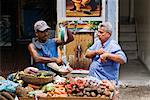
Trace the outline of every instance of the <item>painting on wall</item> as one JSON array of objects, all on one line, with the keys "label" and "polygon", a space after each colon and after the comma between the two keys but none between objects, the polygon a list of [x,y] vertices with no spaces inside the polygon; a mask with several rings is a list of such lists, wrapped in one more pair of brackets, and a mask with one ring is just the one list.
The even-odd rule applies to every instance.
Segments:
[{"label": "painting on wall", "polygon": [[66,17],[100,17],[102,14],[101,15],[102,11],[102,0],[66,0]]}]

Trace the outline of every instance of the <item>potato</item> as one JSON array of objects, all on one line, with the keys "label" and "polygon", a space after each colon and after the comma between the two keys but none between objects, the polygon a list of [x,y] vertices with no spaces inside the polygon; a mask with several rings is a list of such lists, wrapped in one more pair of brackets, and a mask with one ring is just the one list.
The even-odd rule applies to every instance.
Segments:
[{"label": "potato", "polygon": [[111,92],[110,91],[106,91],[104,92],[106,96],[110,96],[111,94]]},{"label": "potato", "polygon": [[91,96],[94,97],[96,97],[96,93],[95,92],[91,92]]},{"label": "potato", "polygon": [[88,97],[85,93],[83,96],[84,97]]},{"label": "potato", "polygon": [[27,93],[27,91],[25,90],[26,89],[20,86],[19,85],[16,89],[16,95],[21,97],[25,97],[28,96]]},{"label": "potato", "polygon": [[114,87],[113,86],[109,86],[109,89],[112,93],[114,91]]},{"label": "potato", "polygon": [[98,88],[97,91],[99,93],[101,93],[102,90],[100,89],[102,88]]},{"label": "potato", "polygon": [[86,92],[86,94],[89,98],[90,94],[91,96],[90,92]]},{"label": "potato", "polygon": [[83,90],[87,91],[91,91],[91,88],[86,88]]},{"label": "potato", "polygon": [[26,89],[25,90],[28,92],[34,91],[34,89],[32,87],[28,86],[24,88]]},{"label": "potato", "polygon": [[83,93],[81,92],[76,94],[78,95],[76,96],[83,96]]}]

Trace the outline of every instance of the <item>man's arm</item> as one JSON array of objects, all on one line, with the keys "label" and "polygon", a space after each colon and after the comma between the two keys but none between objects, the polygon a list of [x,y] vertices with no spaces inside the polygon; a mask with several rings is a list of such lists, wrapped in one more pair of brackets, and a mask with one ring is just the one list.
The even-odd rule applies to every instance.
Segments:
[{"label": "man's arm", "polygon": [[93,58],[97,53],[97,51],[86,51],[85,56],[87,58]]},{"label": "man's arm", "polygon": [[34,47],[33,43],[30,43],[28,47],[28,49],[30,53],[30,54],[35,61],[37,64],[37,62],[42,63],[48,63],[53,62],[60,63],[59,59],[55,58],[56,57],[51,58],[39,56],[39,55],[36,50],[35,45]]},{"label": "man's arm", "polygon": [[109,54],[107,58],[114,61],[118,62],[118,63],[122,64],[127,63],[119,56],[121,55],[115,54]]},{"label": "man's arm", "polygon": [[85,56],[85,57],[90,58],[92,58],[96,55],[100,55],[104,53],[105,51],[101,48],[98,50],[87,50]]},{"label": "man's arm", "polygon": [[67,30],[67,35],[68,37],[66,41],[65,40],[65,44],[72,42],[74,40],[73,33],[74,32],[71,32],[68,28]]},{"label": "man's arm", "polygon": [[57,46],[58,54],[58,58],[62,59],[63,52],[62,51],[59,46],[58,48]]},{"label": "man's arm", "polygon": [[124,64],[126,61],[122,59],[120,55],[118,54],[113,54],[105,52],[105,54],[104,52],[101,56],[100,54],[100,58],[102,62],[106,62],[107,59],[109,59],[113,61],[117,62],[121,64]]}]

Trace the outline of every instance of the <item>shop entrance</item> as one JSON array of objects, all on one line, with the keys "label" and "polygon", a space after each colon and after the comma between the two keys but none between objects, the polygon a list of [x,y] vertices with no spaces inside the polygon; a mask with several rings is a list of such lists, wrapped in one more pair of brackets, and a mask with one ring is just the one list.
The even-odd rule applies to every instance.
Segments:
[{"label": "shop entrance", "polygon": [[[11,45],[1,45],[0,48],[0,75],[4,76],[5,77],[9,74],[23,69],[30,65],[30,55],[27,48],[28,48],[28,44],[30,43],[32,38],[34,35],[33,26],[35,21],[40,20],[45,20],[54,31],[57,20],[57,15],[56,8],[57,0],[13,0],[2,0],[1,5],[1,16],[3,16],[2,22],[6,22],[1,24],[1,27],[6,26],[10,26],[5,29],[0,28],[1,36],[0,34],[0,39],[3,40],[9,40],[9,44]],[[5,44],[6,44],[5,41],[0,43]],[[8,39],[4,39],[7,38],[8,36]]]},{"label": "shop entrance", "polygon": [[19,21],[20,21],[19,24],[20,27],[19,28],[20,32],[19,37],[20,38],[28,39],[34,37],[34,33],[33,28],[34,23],[39,20],[45,20],[54,31],[55,29],[55,27],[57,22],[56,5],[57,0],[43,0],[45,1],[41,0],[19,0],[19,14],[20,12]]}]

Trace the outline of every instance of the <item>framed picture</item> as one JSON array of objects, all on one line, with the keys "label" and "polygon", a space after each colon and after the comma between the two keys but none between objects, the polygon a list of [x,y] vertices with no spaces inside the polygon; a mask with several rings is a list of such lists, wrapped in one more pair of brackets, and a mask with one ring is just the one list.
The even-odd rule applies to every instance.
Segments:
[{"label": "framed picture", "polygon": [[102,0],[66,0],[66,17],[101,17],[102,13]]}]

